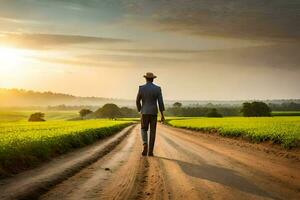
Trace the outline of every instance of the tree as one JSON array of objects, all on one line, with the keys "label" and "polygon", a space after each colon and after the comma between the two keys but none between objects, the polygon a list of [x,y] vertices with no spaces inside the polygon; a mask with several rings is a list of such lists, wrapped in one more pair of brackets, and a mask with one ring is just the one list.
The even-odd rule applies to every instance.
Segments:
[{"label": "tree", "polygon": [[139,114],[136,109],[134,109],[126,107],[121,107],[120,110],[122,117],[126,117],[130,118],[139,117]]},{"label": "tree", "polygon": [[126,107],[121,107],[120,109],[117,105],[110,103],[109,104],[105,104],[102,108],[100,108],[90,115],[87,117],[92,118],[109,118],[113,119],[118,117],[129,117],[127,118],[134,117],[139,117],[139,113],[134,109]]},{"label": "tree", "polygon": [[182,103],[179,102],[175,102],[173,105],[173,107],[180,108],[182,107]]},{"label": "tree", "polygon": [[92,111],[88,109],[81,109],[79,112],[79,113],[82,118],[92,113]]},{"label": "tree", "polygon": [[243,105],[241,111],[243,114],[243,116],[247,117],[248,116],[254,116],[254,113],[252,108],[252,104],[248,102],[247,102],[243,103]]},{"label": "tree", "polygon": [[255,115],[256,116],[271,116],[271,110],[267,104],[263,102],[253,102],[252,105]]},{"label": "tree", "polygon": [[262,102],[256,102],[256,101],[251,103],[247,102],[243,103],[243,107],[242,107],[241,111],[245,117],[258,117],[267,116],[271,116],[271,110],[269,106],[266,103]]},{"label": "tree", "polygon": [[45,118],[45,114],[40,112],[35,113],[31,114],[28,120],[28,121],[33,122],[38,122],[45,121],[44,116]]},{"label": "tree", "polygon": [[218,113],[217,109],[215,108],[213,108],[209,110],[206,114],[207,117],[216,118],[224,117],[221,115],[223,114]]},{"label": "tree", "polygon": [[121,117],[122,115],[120,109],[117,105],[113,104],[109,103],[111,104],[105,104],[102,108],[97,111],[100,112],[100,116],[106,118],[115,119],[113,118]]}]

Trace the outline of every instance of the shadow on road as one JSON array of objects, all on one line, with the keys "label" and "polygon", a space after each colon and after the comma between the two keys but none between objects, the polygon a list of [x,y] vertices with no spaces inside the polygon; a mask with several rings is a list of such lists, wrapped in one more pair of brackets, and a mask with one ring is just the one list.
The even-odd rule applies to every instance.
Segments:
[{"label": "shadow on road", "polygon": [[197,178],[205,179],[214,182],[231,187],[232,187],[241,191],[264,197],[275,199],[281,199],[277,197],[275,197],[262,190],[253,183],[244,178],[238,174],[238,173],[233,170],[204,163],[197,165],[199,164],[194,164],[183,161],[168,158],[164,157],[156,156],[156,158],[170,161],[175,162],[179,165],[184,173],[190,176]]}]

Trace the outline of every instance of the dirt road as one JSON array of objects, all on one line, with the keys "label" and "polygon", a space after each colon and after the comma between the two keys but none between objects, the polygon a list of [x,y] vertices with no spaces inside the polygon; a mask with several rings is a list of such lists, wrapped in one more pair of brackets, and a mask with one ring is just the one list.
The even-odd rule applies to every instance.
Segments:
[{"label": "dirt road", "polygon": [[72,177],[55,186],[48,192],[39,198],[44,200],[71,199],[175,199],[280,199],[300,199],[300,163],[268,154],[246,146],[239,145],[211,136],[191,134],[182,130],[159,125],[156,142],[155,157],[144,157],[140,156],[142,145],[138,126],[112,151],[101,159],[81,171]]}]

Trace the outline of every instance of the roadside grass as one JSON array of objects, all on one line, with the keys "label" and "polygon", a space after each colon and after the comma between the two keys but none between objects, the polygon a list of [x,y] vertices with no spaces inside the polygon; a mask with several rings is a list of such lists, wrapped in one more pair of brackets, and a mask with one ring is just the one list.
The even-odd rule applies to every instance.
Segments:
[{"label": "roadside grass", "polygon": [[132,123],[132,121],[127,121],[107,120],[104,119],[100,120],[65,121],[31,122],[14,122],[0,123],[0,175],[15,173],[35,166],[41,162],[49,159],[57,155],[65,153],[75,148],[78,148],[92,143],[95,141],[111,135],[119,131]]},{"label": "roadside grass", "polygon": [[140,118],[118,118],[115,120],[122,121],[127,121],[136,122],[140,121]]},{"label": "roadside grass", "polygon": [[184,128],[200,131],[207,132],[218,132],[221,136],[238,137],[243,137],[249,139],[254,142],[258,142],[271,141],[275,143],[281,144],[284,148],[288,148],[299,147],[300,139],[300,117],[260,117],[256,118],[236,117],[227,117],[223,118],[200,118],[173,120],[169,120],[167,123],[175,127]]}]

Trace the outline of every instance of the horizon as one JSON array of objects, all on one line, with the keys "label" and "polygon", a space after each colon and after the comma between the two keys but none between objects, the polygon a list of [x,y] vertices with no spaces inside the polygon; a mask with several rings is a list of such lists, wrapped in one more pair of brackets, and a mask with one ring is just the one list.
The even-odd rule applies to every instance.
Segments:
[{"label": "horizon", "polygon": [[160,85],[165,99],[169,99],[206,101],[211,98],[217,101],[263,99],[300,99],[299,81],[300,77],[300,2],[296,1],[236,0],[213,2],[208,0],[192,1],[175,0],[171,1],[133,1],[121,0],[105,1],[93,0],[89,1],[69,0],[60,1],[42,0],[0,0],[0,88],[21,88],[38,91],[53,91],[80,96],[97,96],[105,98],[132,99],[136,97],[138,86],[145,82],[142,76],[147,72],[152,72],[159,77],[154,82]]},{"label": "horizon", "polygon": [[[300,100],[300,98],[298,98],[292,99],[294,98],[287,99],[279,98],[277,99],[236,99],[224,100],[206,99],[202,100],[194,99],[163,99],[166,101],[181,101],[186,102],[190,101],[201,102],[225,102],[244,101],[294,101],[292,100],[296,101]],[[114,98],[110,97],[94,96],[79,96],[72,94],[68,93],[64,93],[53,91],[46,91],[40,90],[42,91],[34,90],[27,90],[23,88],[0,88],[0,90],[15,90],[27,92],[41,93],[42,94],[47,93],[51,93],[55,95],[66,95],[71,96],[77,98],[99,98],[116,100],[133,101],[135,101],[135,99],[130,99]]]}]

